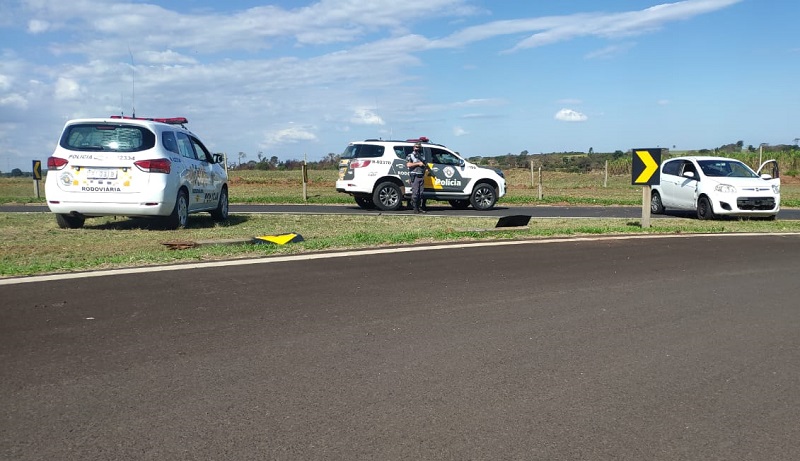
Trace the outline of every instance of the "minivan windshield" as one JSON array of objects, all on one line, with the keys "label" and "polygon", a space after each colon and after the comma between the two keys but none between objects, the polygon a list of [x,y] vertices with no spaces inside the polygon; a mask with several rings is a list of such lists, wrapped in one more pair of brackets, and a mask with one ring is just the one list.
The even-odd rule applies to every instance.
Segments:
[{"label": "minivan windshield", "polygon": [[141,151],[153,148],[155,144],[155,134],[143,127],[132,125],[96,123],[83,123],[68,126],[60,141],[60,145],[65,149],[81,151],[97,151],[130,152]]}]

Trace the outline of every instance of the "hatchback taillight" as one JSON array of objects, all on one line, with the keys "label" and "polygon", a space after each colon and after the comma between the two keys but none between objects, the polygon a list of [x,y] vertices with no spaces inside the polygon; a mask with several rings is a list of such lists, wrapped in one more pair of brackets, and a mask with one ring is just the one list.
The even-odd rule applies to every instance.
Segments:
[{"label": "hatchback taillight", "polygon": [[67,159],[56,157],[51,156],[47,160],[47,165],[48,169],[58,170],[63,168],[67,165],[68,161]]},{"label": "hatchback taillight", "polygon": [[134,165],[144,172],[157,173],[162,173],[169,174],[171,169],[171,163],[169,159],[152,159],[150,160],[143,160],[135,161]]},{"label": "hatchback taillight", "polygon": [[352,168],[358,168],[367,167],[372,162],[369,160],[353,160],[355,161],[351,161],[350,166]]}]

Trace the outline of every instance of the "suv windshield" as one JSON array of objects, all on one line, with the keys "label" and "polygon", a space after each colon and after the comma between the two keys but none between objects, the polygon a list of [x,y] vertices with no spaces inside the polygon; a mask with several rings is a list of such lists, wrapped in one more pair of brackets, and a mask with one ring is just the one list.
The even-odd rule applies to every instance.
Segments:
[{"label": "suv windshield", "polygon": [[60,144],[64,149],[84,151],[101,151],[130,152],[146,150],[155,147],[155,135],[147,129],[140,126],[92,123],[70,125],[64,132]]}]

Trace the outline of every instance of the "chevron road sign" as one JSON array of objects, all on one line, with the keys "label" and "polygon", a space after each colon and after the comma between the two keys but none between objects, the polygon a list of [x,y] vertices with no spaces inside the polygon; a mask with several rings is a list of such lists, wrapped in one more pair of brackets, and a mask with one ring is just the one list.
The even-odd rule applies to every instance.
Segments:
[{"label": "chevron road sign", "polygon": [[646,148],[644,149],[632,149],[633,156],[632,159],[632,185],[660,185],[660,180],[659,168],[661,161],[662,148]]}]

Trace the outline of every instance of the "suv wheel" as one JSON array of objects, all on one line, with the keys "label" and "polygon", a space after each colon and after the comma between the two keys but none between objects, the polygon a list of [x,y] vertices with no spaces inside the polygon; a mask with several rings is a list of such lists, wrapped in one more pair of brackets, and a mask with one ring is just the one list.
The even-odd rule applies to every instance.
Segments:
[{"label": "suv wheel", "polygon": [[470,201],[472,205],[476,210],[483,211],[489,210],[493,208],[497,200],[497,194],[495,188],[487,183],[480,183],[476,185],[470,198]]},{"label": "suv wheel", "polygon": [[466,199],[453,199],[455,200],[450,200],[448,201],[451,207],[458,210],[463,210],[468,208],[470,204],[470,201]]},{"label": "suv wheel", "polygon": [[355,195],[354,198],[356,203],[360,208],[365,209],[373,209],[376,207],[372,197],[368,195]]},{"label": "suv wheel", "polygon": [[402,194],[398,185],[393,182],[387,181],[379,184],[376,188],[373,194],[373,202],[380,210],[387,211],[395,211],[400,209],[402,205]]},{"label": "suv wheel", "polygon": [[84,216],[77,216],[69,214],[56,214],[56,221],[59,227],[60,228],[65,229],[67,228],[74,229],[83,227],[85,220]]}]

